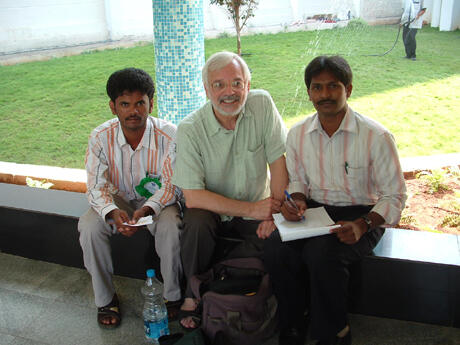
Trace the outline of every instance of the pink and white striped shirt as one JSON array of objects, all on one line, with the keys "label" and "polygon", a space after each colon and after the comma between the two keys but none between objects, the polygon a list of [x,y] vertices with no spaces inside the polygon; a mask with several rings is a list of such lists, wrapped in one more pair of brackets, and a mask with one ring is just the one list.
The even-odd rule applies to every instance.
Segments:
[{"label": "pink and white striped shirt", "polygon": [[[148,116],[144,134],[137,148],[133,150],[126,140],[119,122],[118,118],[111,119],[96,128],[90,135],[85,163],[87,174],[87,197],[92,208],[104,219],[109,212],[117,208],[111,195],[115,194],[127,201],[135,200],[140,203],[145,201],[145,205],[151,207],[157,215],[166,206],[174,203],[180,191],[171,183],[175,161],[175,146],[176,126],[163,120]],[[147,200],[136,192],[135,188],[146,175],[158,178],[161,182],[161,187]]]},{"label": "pink and white striped shirt", "polygon": [[306,118],[292,127],[288,134],[287,141],[287,166],[290,180],[289,187],[289,193],[301,192],[309,198],[321,203],[338,206],[361,205],[375,205],[372,210],[383,217],[387,225],[394,225],[398,223],[407,197],[404,179],[394,139],[390,132],[378,123],[353,111],[349,108],[338,130],[330,137],[326,134],[321,125],[317,114]]}]

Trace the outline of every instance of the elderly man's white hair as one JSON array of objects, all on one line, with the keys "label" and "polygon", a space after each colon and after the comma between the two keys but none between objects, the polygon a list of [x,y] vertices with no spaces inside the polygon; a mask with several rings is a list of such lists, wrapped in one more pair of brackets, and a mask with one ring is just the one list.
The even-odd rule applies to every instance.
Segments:
[{"label": "elderly man's white hair", "polygon": [[240,56],[236,54],[231,52],[223,51],[224,52],[219,52],[212,55],[207,61],[203,67],[202,72],[202,79],[206,86],[209,86],[209,82],[208,78],[209,72],[215,71],[220,69],[226,66],[234,60],[240,65],[242,69],[245,82],[251,81],[251,73],[246,63]]}]

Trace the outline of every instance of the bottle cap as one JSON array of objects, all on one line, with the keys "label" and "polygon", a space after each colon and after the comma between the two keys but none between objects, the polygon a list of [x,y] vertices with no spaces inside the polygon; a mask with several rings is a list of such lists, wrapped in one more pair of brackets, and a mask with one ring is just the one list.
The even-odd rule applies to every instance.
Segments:
[{"label": "bottle cap", "polygon": [[155,270],[153,269],[148,269],[146,273],[147,277],[151,278],[155,277]]}]

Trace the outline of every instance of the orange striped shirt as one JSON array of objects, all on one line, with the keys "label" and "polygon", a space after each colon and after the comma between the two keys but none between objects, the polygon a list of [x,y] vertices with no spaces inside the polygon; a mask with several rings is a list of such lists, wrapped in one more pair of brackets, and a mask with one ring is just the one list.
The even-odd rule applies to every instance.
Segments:
[{"label": "orange striped shirt", "polygon": [[[144,205],[151,207],[157,215],[166,206],[175,202],[179,196],[180,192],[171,182],[175,160],[175,146],[176,126],[163,120],[149,116],[146,123],[146,128],[142,138],[137,148],[133,150],[126,140],[119,122],[117,118],[112,119],[97,127],[90,135],[85,163],[87,174],[87,195],[90,205],[104,219],[109,212],[116,208],[111,195],[115,194],[127,201],[135,200],[139,202],[145,201]],[[157,177],[163,185],[151,197],[147,199],[139,195],[135,188],[145,176]]]},{"label": "orange striped shirt", "polygon": [[322,128],[317,114],[309,117],[293,126],[288,134],[286,159],[290,182],[289,187],[289,193],[301,192],[309,198],[321,203],[338,206],[361,205],[375,205],[372,210],[382,216],[388,225],[394,225],[398,223],[407,198],[404,179],[394,139],[390,132],[381,125],[371,119],[360,115],[349,108],[338,130],[330,138]]}]

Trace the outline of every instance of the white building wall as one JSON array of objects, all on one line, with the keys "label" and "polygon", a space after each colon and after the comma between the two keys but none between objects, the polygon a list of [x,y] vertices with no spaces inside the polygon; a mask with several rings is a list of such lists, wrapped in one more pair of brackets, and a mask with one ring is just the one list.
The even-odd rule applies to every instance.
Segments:
[{"label": "white building wall", "polygon": [[131,38],[153,39],[153,23],[152,0],[97,0],[105,2],[107,25],[110,40],[117,40]]},{"label": "white building wall", "polygon": [[[150,40],[153,36],[152,0],[0,0],[0,54],[68,46],[123,39]],[[402,11],[402,0],[260,0],[255,16],[249,19],[247,27],[243,33],[268,32],[277,32],[285,29],[294,24],[305,22],[306,18],[319,14],[330,14],[344,20],[350,10],[352,17],[360,17],[372,23],[388,22],[388,18],[399,18]],[[209,4],[209,0],[204,0],[205,37],[215,37],[225,31],[233,35],[234,31],[233,25],[224,8]],[[442,30],[453,30],[459,26],[460,14],[460,0],[442,0],[443,5],[442,12],[443,23]],[[424,0],[432,3],[440,0]]]},{"label": "white building wall", "polygon": [[104,4],[101,0],[43,0],[39,1],[29,0],[0,0],[0,53],[32,50],[60,46],[73,45],[84,42],[95,42],[107,39]]},{"label": "white building wall", "polygon": [[439,27],[441,31],[451,31],[455,30],[460,27],[460,0],[442,0],[440,15]]},{"label": "white building wall", "polygon": [[361,0],[361,7],[360,12],[362,18],[372,24],[389,24],[398,23],[400,19],[402,12],[401,0],[382,0],[378,1],[372,0]]}]

